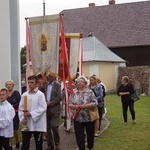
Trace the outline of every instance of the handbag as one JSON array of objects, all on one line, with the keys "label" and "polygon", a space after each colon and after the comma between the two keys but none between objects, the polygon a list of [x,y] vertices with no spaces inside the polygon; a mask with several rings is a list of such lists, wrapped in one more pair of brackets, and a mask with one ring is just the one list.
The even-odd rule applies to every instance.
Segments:
[{"label": "handbag", "polygon": [[138,101],[140,99],[137,94],[135,89],[134,92],[134,93],[130,95],[130,99],[135,102],[136,101]]},{"label": "handbag", "polygon": [[95,108],[88,109],[91,122],[95,121],[95,120],[99,119],[98,107],[93,107]]},{"label": "handbag", "polygon": [[[98,108],[96,105],[96,107],[88,109],[89,114],[91,122],[95,121],[95,120],[99,119],[99,115]],[[90,99],[89,95],[90,91],[88,93],[88,97],[90,103]]]}]

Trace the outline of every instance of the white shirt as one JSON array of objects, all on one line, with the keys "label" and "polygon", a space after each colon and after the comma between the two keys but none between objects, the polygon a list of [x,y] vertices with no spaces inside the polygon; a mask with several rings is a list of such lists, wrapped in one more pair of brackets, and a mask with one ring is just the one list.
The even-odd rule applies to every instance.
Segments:
[{"label": "white shirt", "polygon": [[49,103],[51,98],[51,94],[53,83],[54,82],[50,83],[49,83],[47,87],[46,98],[48,99],[46,99]]},{"label": "white shirt", "polygon": [[21,122],[24,117],[23,115],[24,103],[24,96],[26,95],[28,97],[27,102],[27,108],[31,115],[30,117],[27,117],[27,125],[29,129],[29,131],[35,131],[42,132],[46,132],[46,111],[47,107],[45,97],[43,93],[41,91],[37,90],[37,91],[33,93],[29,93],[28,91],[22,94],[20,103],[19,108],[19,118]]},{"label": "white shirt", "polygon": [[107,89],[104,83],[101,82],[100,84],[104,86],[105,92],[107,92]]},{"label": "white shirt", "polygon": [[13,119],[15,115],[15,113],[14,109],[11,105],[6,99],[4,102],[0,103],[0,136],[7,138],[13,137],[14,130],[13,129]]}]

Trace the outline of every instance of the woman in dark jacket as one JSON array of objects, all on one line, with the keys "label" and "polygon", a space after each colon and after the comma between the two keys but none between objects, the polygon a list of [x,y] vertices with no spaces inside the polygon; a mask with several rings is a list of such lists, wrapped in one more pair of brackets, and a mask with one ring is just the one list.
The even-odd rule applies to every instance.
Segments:
[{"label": "woman in dark jacket", "polygon": [[134,93],[134,89],[132,84],[129,83],[129,78],[127,76],[123,76],[121,82],[122,80],[122,83],[118,89],[117,92],[118,96],[121,96],[122,105],[123,115],[124,120],[124,124],[125,124],[129,123],[127,121],[127,116],[128,106],[132,117],[132,119],[134,124],[136,123],[135,116],[134,106],[134,102],[131,100],[130,95]]},{"label": "woman in dark jacket", "polygon": [[[11,104],[15,111],[15,116],[13,120],[14,134],[15,139],[16,143],[16,145],[15,149],[18,150],[20,148],[19,137],[18,133],[19,125],[18,109],[21,97],[20,93],[19,92],[19,91],[14,90],[14,82],[12,80],[8,80],[7,82],[6,80],[5,86],[8,90],[8,96],[7,101]],[[10,146],[12,150],[12,139],[10,139]]]}]

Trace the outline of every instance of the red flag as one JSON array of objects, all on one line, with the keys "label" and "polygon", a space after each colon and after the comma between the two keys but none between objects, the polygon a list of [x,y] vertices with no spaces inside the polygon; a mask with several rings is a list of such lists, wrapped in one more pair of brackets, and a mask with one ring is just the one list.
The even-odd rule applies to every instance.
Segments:
[{"label": "red flag", "polygon": [[[63,68],[65,73],[65,77],[66,81],[67,79],[69,75],[68,76],[69,59],[70,57],[69,58],[70,54],[70,38],[65,38],[66,49],[68,58],[66,61],[66,57],[64,53],[64,56],[62,56],[62,49],[63,45],[61,37],[59,40],[59,65],[58,76],[62,81],[63,79]],[[62,61],[62,57],[65,57],[63,59]],[[63,66],[64,64],[64,67]]]},{"label": "red flag", "polygon": [[60,16],[60,25],[61,39],[61,54],[62,58],[61,56],[62,60],[61,58],[62,62],[62,69],[63,75],[62,79],[63,77],[64,88],[66,84],[65,83],[67,76],[65,75],[68,75],[68,77],[70,88],[70,94],[73,94],[73,91],[72,80],[70,76],[70,71],[69,66],[68,55],[66,43],[64,31],[63,27],[63,23],[61,13]]},{"label": "red flag", "polygon": [[68,75],[69,82],[70,88],[70,92],[71,96],[73,94],[73,90],[72,81],[70,75],[70,73],[68,61],[68,56],[65,37],[63,26],[63,23],[61,13],[60,16],[60,24],[61,40],[61,51],[60,55],[62,59],[61,58],[62,62],[62,76],[64,87],[64,89],[66,100],[67,115],[68,113],[70,118],[70,112],[69,101],[67,88],[66,83],[66,76]]}]

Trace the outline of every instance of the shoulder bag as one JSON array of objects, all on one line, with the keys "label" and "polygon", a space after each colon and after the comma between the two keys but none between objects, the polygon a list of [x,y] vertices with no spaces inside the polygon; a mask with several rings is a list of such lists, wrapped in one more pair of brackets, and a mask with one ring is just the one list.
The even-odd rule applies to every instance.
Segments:
[{"label": "shoulder bag", "polygon": [[134,92],[134,93],[130,95],[130,99],[135,102],[136,101],[138,101],[140,99],[137,94],[135,89]]},{"label": "shoulder bag", "polygon": [[95,121],[95,120],[99,119],[98,107],[96,105],[96,107],[89,109],[88,109],[90,117],[91,122]]},{"label": "shoulder bag", "polygon": [[[96,107],[89,109],[88,110],[91,122],[95,121],[95,120],[99,119],[99,115],[98,108],[96,105]],[[89,101],[90,103],[90,96],[89,95],[90,91],[88,93]]]}]

